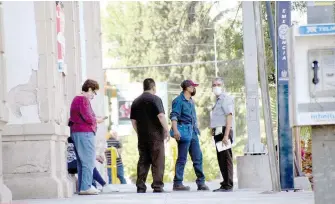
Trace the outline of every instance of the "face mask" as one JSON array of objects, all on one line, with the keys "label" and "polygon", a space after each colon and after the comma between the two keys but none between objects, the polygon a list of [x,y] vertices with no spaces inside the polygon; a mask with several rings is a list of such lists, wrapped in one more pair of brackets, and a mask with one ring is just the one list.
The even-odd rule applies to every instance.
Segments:
[{"label": "face mask", "polygon": [[213,87],[213,93],[217,96],[218,96],[222,94],[222,88],[220,87]]},{"label": "face mask", "polygon": [[196,93],[196,89],[194,87],[193,93],[192,91],[191,96],[195,96]]}]

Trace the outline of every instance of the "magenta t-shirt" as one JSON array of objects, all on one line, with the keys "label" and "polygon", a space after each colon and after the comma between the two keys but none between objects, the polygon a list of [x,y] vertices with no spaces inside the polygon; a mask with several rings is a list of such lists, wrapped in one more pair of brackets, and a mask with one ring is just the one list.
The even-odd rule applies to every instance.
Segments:
[{"label": "magenta t-shirt", "polygon": [[84,96],[76,96],[73,100],[71,105],[70,112],[70,121],[74,123],[71,127],[71,132],[96,132],[97,128],[96,117],[91,106],[89,99],[88,99]]}]

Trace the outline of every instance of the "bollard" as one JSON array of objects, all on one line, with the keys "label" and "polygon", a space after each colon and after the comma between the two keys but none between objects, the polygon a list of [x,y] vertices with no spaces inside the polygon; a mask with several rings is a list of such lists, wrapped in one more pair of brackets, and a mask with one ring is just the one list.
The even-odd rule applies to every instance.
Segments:
[{"label": "bollard", "polygon": [[117,165],[116,160],[118,153],[117,154],[117,149],[115,147],[114,147],[107,148],[107,151],[110,151],[111,155],[111,165],[107,165],[107,168],[110,169],[111,169],[112,180],[112,184],[116,184],[117,180]]}]

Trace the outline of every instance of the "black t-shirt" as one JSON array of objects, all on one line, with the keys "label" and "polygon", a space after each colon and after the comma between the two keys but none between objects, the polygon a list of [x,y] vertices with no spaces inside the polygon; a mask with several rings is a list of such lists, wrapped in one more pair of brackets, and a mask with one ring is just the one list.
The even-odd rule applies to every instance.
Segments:
[{"label": "black t-shirt", "polygon": [[139,142],[151,141],[160,140],[164,140],[163,128],[157,116],[158,114],[163,113],[165,114],[163,104],[161,99],[157,96],[150,93],[144,92],[143,94],[134,100],[131,107],[131,111],[130,118],[137,121],[137,125],[138,135]]}]

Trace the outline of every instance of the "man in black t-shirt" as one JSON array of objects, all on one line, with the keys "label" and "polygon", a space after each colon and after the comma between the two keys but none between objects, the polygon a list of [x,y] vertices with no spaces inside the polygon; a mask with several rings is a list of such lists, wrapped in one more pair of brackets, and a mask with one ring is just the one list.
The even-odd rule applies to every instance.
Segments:
[{"label": "man in black t-shirt", "polygon": [[138,137],[138,143],[139,159],[137,169],[137,179],[136,184],[138,193],[146,193],[146,186],[145,184],[149,169],[151,164],[152,175],[153,177],[153,182],[151,186],[156,193],[163,192],[163,187],[164,185],[163,180],[165,164],[165,153],[164,142],[165,138],[168,138],[168,126],[162,101],[159,97],[155,95],[156,89],[155,81],[148,77],[143,83],[144,93],[134,100],[132,104],[130,116],[133,127],[137,133]]}]

